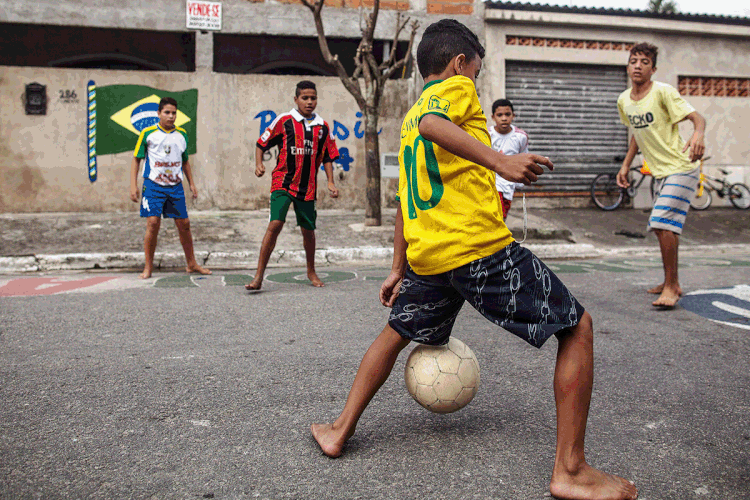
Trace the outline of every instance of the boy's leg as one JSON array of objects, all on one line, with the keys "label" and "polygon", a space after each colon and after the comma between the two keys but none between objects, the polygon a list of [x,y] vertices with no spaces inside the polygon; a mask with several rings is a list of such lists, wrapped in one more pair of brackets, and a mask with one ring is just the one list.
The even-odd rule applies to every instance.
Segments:
[{"label": "boy's leg", "polygon": [[682,294],[678,278],[678,252],[679,238],[686,220],[687,214],[690,208],[690,201],[694,196],[697,189],[701,170],[697,167],[691,171],[670,175],[664,179],[660,179],[657,190],[658,194],[649,218],[648,229],[654,231],[659,241],[665,276],[664,282],[656,287],[649,289],[649,293],[660,294],[659,298],[653,302],[654,306],[670,308],[674,307]]},{"label": "boy's leg", "polygon": [[140,276],[141,279],[146,279],[151,277],[153,270],[153,265],[155,250],[157,244],[158,234],[160,228],[161,216],[149,216],[147,219],[147,224],[146,233],[144,239],[145,264],[144,269]]},{"label": "boy's leg", "polygon": [[578,325],[558,336],[559,342],[554,378],[554,390],[557,415],[557,440],[555,461],[549,490],[554,497],[564,499],[608,499],[627,500],[637,498],[637,490],[632,483],[620,477],[608,474],[593,468],[586,463],[584,452],[584,440],[593,383],[593,330],[591,316],[585,311]]},{"label": "boy's leg", "polygon": [[409,340],[402,338],[397,332],[387,325],[369,348],[360,365],[342,413],[332,424],[312,424],[311,429],[313,436],[327,456],[334,458],[341,455],[345,442],[353,435],[358,421],[363,412],[373,397],[389,376],[400,352],[409,344]]},{"label": "boy's leg", "polygon": [[262,285],[265,269],[276,244],[278,236],[283,228],[284,224],[284,220],[274,220],[270,221],[262,242],[259,257],[258,264],[255,276],[251,283],[245,285],[246,290],[259,290]]},{"label": "boy's leg", "polygon": [[317,275],[315,269],[315,254],[316,242],[314,229],[312,230],[301,228],[303,239],[303,244],[306,257],[307,275],[313,286],[317,287],[321,287],[325,286],[321,279]]},{"label": "boy's leg", "polygon": [[300,227],[303,238],[303,245],[306,257],[307,275],[313,286],[322,288],[324,284],[317,275],[315,269],[315,258],[316,240],[314,231],[316,227],[316,222],[317,214],[315,205],[315,201],[303,201],[294,199],[294,206],[297,222]]},{"label": "boy's leg", "polygon": [[654,229],[655,234],[659,242],[662,259],[665,278],[662,284],[649,290],[650,293],[656,293],[660,294],[659,298],[651,304],[655,306],[671,308],[675,306],[682,294],[678,276],[678,257],[679,235],[671,231],[662,229]]},{"label": "boy's leg", "polygon": [[187,265],[186,270],[188,273],[195,272],[206,275],[212,272],[200,266],[195,259],[192,234],[191,232],[184,191],[182,184],[162,188],[166,195],[166,199],[163,206],[163,213],[165,217],[173,218],[179,235],[180,241],[184,251]]},{"label": "boy's leg", "polygon": [[555,398],[557,413],[557,437],[556,456],[550,488],[552,495],[558,498],[581,500],[607,499],[628,500],[638,497],[635,488],[627,481],[592,468],[586,463],[584,453],[584,439],[593,382],[593,330],[591,318],[557,276],[532,253],[515,242],[499,252],[456,269],[451,274],[451,281],[467,301],[488,319],[537,347],[541,347],[552,334],[558,335],[559,345],[554,380]]},{"label": "boy's leg", "polygon": [[191,232],[189,218],[180,219],[174,218],[181,244],[183,248],[187,264],[186,268],[186,272],[190,273],[195,272],[205,275],[210,275],[212,272],[198,264],[195,258],[194,251],[193,240]]},{"label": "boy's leg", "polygon": [[162,213],[168,197],[167,192],[164,187],[158,185],[149,179],[144,179],[143,184],[140,211],[140,217],[146,218],[147,224],[146,233],[144,239],[145,267],[143,271],[140,275],[140,279],[146,279],[151,277],[153,270],[153,264],[158,235],[160,227]]},{"label": "boy's leg", "polygon": [[259,290],[262,285],[265,269],[276,244],[278,236],[283,228],[288,210],[292,202],[292,198],[285,190],[276,190],[271,193],[270,198],[270,209],[269,224],[261,245],[259,256],[258,264],[255,276],[251,283],[245,285],[245,289],[250,290]]}]

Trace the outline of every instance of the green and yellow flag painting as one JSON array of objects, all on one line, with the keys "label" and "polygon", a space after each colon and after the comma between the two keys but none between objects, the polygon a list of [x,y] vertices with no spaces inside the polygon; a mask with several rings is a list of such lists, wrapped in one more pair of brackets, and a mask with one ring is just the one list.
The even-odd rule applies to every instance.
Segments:
[{"label": "green and yellow flag painting", "polygon": [[96,88],[96,155],[114,154],[134,150],[138,137],[143,129],[158,123],[158,104],[162,97],[173,97],[178,103],[176,126],[185,129],[189,138],[188,145],[188,154],[196,154],[196,136],[198,89],[192,89],[180,92],[171,92],[144,86],[132,85],[111,85]]}]

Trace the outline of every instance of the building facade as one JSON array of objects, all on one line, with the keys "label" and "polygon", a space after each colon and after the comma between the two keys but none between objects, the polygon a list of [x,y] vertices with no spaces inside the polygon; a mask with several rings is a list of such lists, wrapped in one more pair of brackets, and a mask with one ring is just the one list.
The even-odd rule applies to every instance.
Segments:
[{"label": "building facade", "polygon": [[[655,44],[659,49],[655,79],[673,85],[706,119],[707,172],[715,173],[725,167],[732,182],[750,181],[750,147],[746,141],[750,126],[750,19],[695,15],[661,15],[638,11],[573,8],[513,3],[488,3],[484,13],[486,45],[489,56],[484,83],[486,95],[482,105],[489,106],[494,97],[507,97],[517,105],[517,124],[530,134],[530,149],[555,160],[556,170],[527,192],[537,195],[586,197],[591,180],[598,173],[618,169],[628,147],[628,131],[620,122],[616,107],[617,96],[629,86],[625,69],[631,46],[642,41]],[[686,139],[692,131],[692,124],[685,122],[679,128]],[[650,199],[645,194],[635,201],[638,207],[648,206]]]},{"label": "building facade", "polygon": [[[190,159],[201,196],[193,207],[201,209],[253,209],[267,207],[270,179],[254,177],[255,140],[274,116],[292,109],[295,83],[304,78],[318,83],[320,114],[330,123],[343,157],[335,167],[342,198],[333,202],[320,190],[321,207],[364,208],[365,179],[363,126],[358,106],[320,54],[311,12],[297,0],[226,0],[221,3],[220,30],[187,28],[190,0],[133,0],[117,3],[94,0],[15,2],[0,2],[0,122],[0,212],[136,210],[128,195],[131,151],[108,149],[109,133],[136,143],[139,106],[161,92],[197,91],[197,103],[185,118],[194,129],[195,152]],[[494,99],[507,96],[517,104],[517,124],[531,135],[531,150],[551,157],[559,167],[531,192],[553,199],[581,196],[596,171],[614,170],[627,148],[628,132],[618,121],[614,101],[627,86],[625,67],[630,44],[646,40],[661,47],[657,78],[679,88],[708,121],[707,143],[712,165],[729,165],[732,178],[747,178],[748,148],[743,140],[750,125],[750,99],[747,88],[750,74],[750,20],[709,16],[647,17],[635,11],[601,11],[466,0],[383,0],[376,32],[375,55],[389,51],[398,13],[420,22],[417,40],[426,26],[443,17],[455,17],[478,33],[488,52],[477,88],[488,116]],[[401,119],[421,91],[422,83],[414,64],[388,85],[381,113],[380,154],[394,154],[398,151]],[[367,0],[331,0],[322,13],[332,51],[351,69]],[[96,182],[90,182],[89,81],[98,88]],[[393,205],[396,180],[382,179],[383,205]],[[132,90],[136,98],[108,107],[108,96]],[[44,115],[32,109],[44,97]],[[272,167],[275,157],[268,155],[267,166]],[[405,51],[403,36],[397,50]]]}]

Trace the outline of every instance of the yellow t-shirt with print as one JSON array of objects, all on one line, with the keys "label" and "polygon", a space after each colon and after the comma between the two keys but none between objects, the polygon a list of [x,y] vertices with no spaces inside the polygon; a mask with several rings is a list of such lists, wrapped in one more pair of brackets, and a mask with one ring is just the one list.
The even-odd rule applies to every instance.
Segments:
[{"label": "yellow t-shirt with print", "polygon": [[495,174],[484,167],[455,155],[419,135],[419,123],[424,116],[431,114],[450,120],[483,144],[490,146],[490,140],[484,115],[473,82],[468,78],[460,75],[426,84],[417,102],[406,115],[401,130],[399,185],[398,191],[404,223],[404,235],[408,244],[407,259],[416,274],[431,275],[446,272],[497,252],[513,241],[512,235],[503,221],[501,203],[495,187]]},{"label": "yellow t-shirt with print", "polygon": [[679,133],[678,123],[695,110],[692,106],[683,99],[675,88],[667,84],[655,81],[647,96],[638,101],[632,101],[630,88],[620,94],[617,103],[622,123],[631,128],[633,135],[655,178],[662,178],[672,174],[690,171],[697,167],[690,162],[689,152],[683,152],[685,143]]}]

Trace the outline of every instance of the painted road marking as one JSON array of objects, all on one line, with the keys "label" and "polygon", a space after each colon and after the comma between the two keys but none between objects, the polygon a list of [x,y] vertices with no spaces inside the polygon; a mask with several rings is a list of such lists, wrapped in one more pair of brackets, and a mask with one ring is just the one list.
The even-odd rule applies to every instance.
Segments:
[{"label": "painted road marking", "polygon": [[679,305],[688,310],[714,322],[750,331],[750,286],[743,284],[729,288],[700,290],[689,293],[680,300]]},{"label": "painted road marking", "polygon": [[224,286],[243,286],[248,283],[252,281],[254,277],[249,275],[241,274],[231,274],[227,275],[223,275],[223,282]]},{"label": "painted road marking", "polygon": [[157,279],[153,286],[156,288],[177,288],[198,287],[198,285],[192,280],[192,276],[186,275],[179,275],[177,276],[171,276]]},{"label": "painted road marking", "polygon": [[70,280],[62,278],[39,277],[35,278],[20,278],[11,280],[4,285],[0,287],[0,296],[10,297],[11,296],[34,296],[49,295],[77,290],[93,286],[116,279],[118,277],[94,277],[77,280]]},{"label": "painted road marking", "polygon": [[[288,272],[269,275],[265,278],[266,280],[278,283],[297,283],[310,284],[306,272]],[[318,273],[319,278],[325,282],[331,283],[336,282],[348,281],[356,279],[357,275],[353,272],[335,271],[331,271],[327,272],[322,272]]]}]

